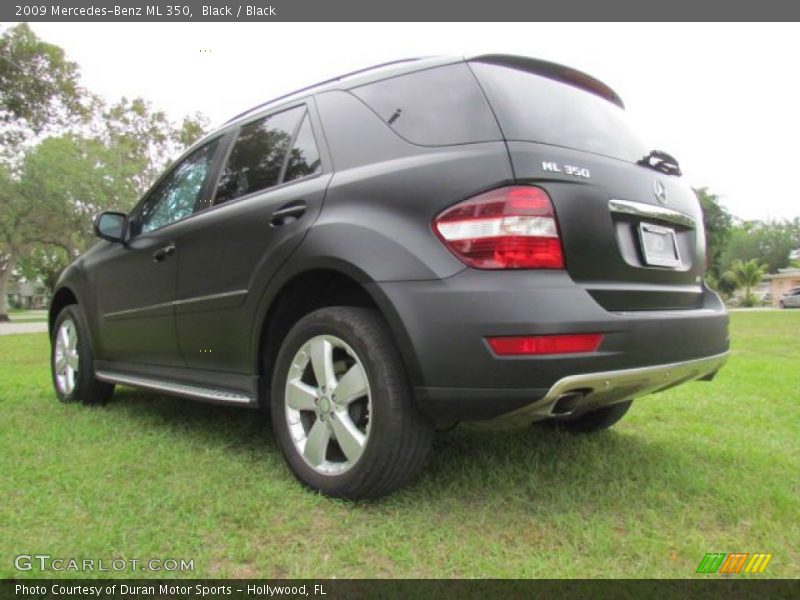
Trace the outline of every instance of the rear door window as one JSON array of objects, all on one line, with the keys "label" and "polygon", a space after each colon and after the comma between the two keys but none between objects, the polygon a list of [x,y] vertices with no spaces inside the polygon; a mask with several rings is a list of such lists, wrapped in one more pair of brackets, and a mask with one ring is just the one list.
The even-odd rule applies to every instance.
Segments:
[{"label": "rear door window", "polygon": [[499,129],[486,99],[479,87],[475,78],[464,62],[451,65],[429,69],[387,79],[349,90],[364,102],[390,127],[399,135],[408,141],[420,145],[436,146],[490,141],[502,139]]},{"label": "rear door window", "polygon": [[288,110],[253,121],[242,126],[218,181],[214,204],[220,204],[245,195],[273,187],[280,183],[287,152],[297,129],[298,125],[306,110],[304,106]]},{"label": "rear door window", "polygon": [[308,114],[306,112],[291,151],[288,157],[286,169],[283,181],[286,182],[317,174],[321,172],[321,166],[320,157]]}]

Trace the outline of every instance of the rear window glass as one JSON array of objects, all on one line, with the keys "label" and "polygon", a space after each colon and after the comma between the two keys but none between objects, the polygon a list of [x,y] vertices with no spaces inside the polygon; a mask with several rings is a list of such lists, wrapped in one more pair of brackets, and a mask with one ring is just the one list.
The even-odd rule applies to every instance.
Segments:
[{"label": "rear window glass", "polygon": [[353,93],[379,115],[381,119],[403,138],[415,144],[433,146],[499,140],[501,136],[488,104],[469,68],[463,63],[429,69],[388,79],[352,89]]},{"label": "rear window glass", "polygon": [[476,62],[471,62],[472,67],[491,103],[507,140],[533,141],[585,151],[634,162],[649,152],[630,127],[623,109],[603,98],[574,86],[516,68]]}]

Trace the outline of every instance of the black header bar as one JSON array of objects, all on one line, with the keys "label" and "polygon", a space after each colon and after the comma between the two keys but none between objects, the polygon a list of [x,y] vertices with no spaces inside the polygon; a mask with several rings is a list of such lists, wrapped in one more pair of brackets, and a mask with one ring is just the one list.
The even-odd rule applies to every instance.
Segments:
[{"label": "black header bar", "polygon": [[[724,0],[666,0],[655,2],[636,0],[528,0],[434,0],[404,0],[400,2],[382,2],[370,0],[252,0],[248,2],[217,0],[3,0],[0,4],[0,21],[95,22],[138,22],[234,21],[252,22],[289,21],[298,22],[331,21],[335,22],[354,21],[481,22],[530,21],[784,21],[800,19],[800,3],[783,0],[761,0],[757,2],[731,2]],[[681,39],[669,40],[654,40],[652,51],[664,51]]]}]

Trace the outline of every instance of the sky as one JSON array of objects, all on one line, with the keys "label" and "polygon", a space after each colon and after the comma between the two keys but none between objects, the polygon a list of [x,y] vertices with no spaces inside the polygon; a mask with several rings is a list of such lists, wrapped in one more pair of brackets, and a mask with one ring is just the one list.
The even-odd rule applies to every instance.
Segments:
[{"label": "sky", "polygon": [[176,119],[199,110],[216,125],[252,106],[304,86],[373,64],[415,56],[511,53],[558,62],[586,72],[611,86],[624,99],[630,119],[647,146],[667,151],[679,160],[687,181],[695,187],[708,187],[734,215],[742,219],[789,219],[800,216],[800,165],[800,74],[795,66],[800,53],[800,24],[695,24],[403,23],[272,23],[34,23],[30,25],[41,38],[65,48],[68,58],[80,64],[83,85],[112,102],[122,96],[142,96]]}]

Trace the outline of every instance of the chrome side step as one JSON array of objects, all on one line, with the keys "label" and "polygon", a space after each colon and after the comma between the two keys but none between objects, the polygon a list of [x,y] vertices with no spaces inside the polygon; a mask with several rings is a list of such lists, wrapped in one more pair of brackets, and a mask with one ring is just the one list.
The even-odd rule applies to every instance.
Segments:
[{"label": "chrome side step", "polygon": [[239,404],[249,404],[253,402],[252,398],[244,394],[211,388],[194,384],[180,383],[143,376],[126,374],[108,371],[95,371],[96,379],[106,382],[124,385],[161,392],[168,394],[184,397],[215,402]]}]

